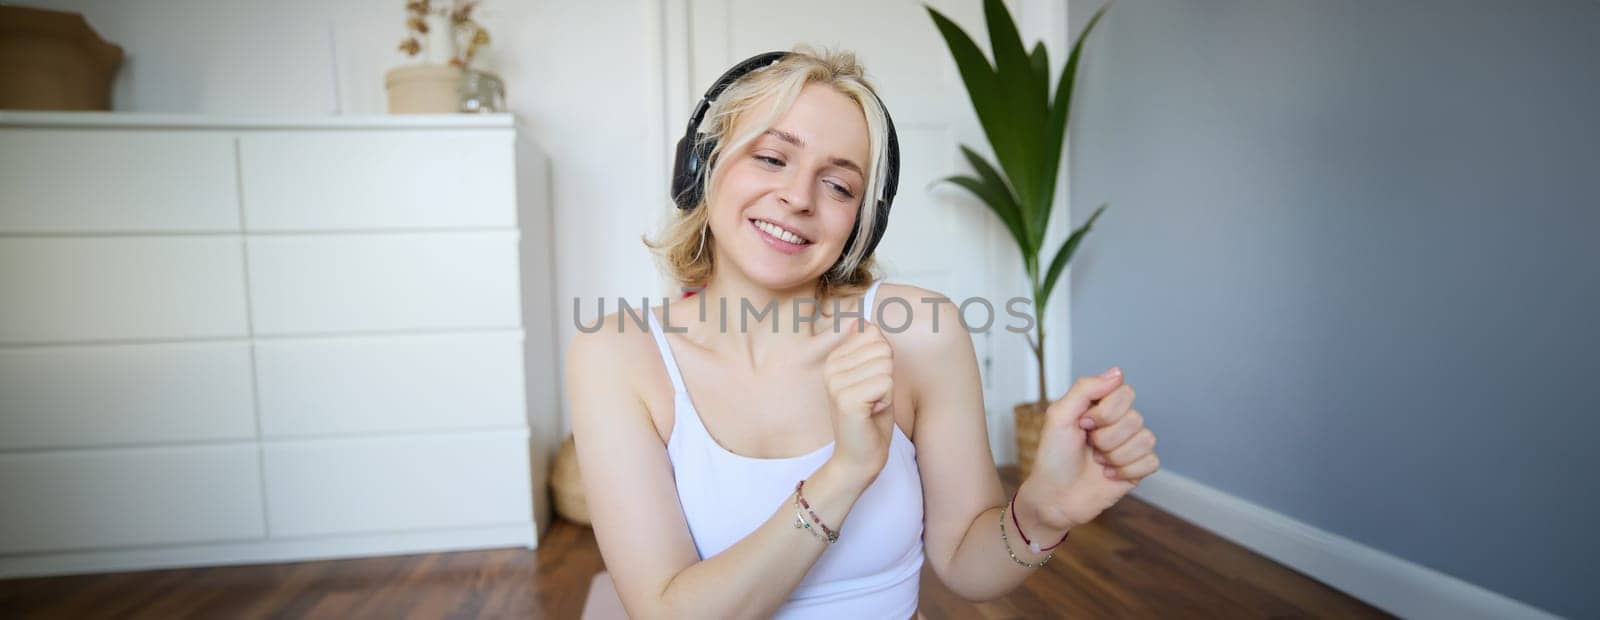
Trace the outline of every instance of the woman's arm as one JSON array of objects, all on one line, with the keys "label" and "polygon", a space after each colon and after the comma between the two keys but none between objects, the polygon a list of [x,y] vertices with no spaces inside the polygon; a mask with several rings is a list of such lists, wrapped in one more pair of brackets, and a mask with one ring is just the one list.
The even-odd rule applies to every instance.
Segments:
[{"label": "woman's arm", "polygon": [[[677,496],[669,459],[629,373],[621,369],[654,352],[628,344],[639,333],[619,334],[614,313],[599,331],[579,334],[569,346],[566,363],[566,383],[583,486],[598,545],[625,609],[632,618],[767,618],[783,604],[829,544],[794,526],[796,516],[793,492],[760,527],[725,551],[700,561]],[[803,491],[808,503],[831,528],[840,528],[854,503],[870,483],[830,460],[807,479]]]},{"label": "woman's arm", "polygon": [[[909,364],[916,411],[915,428],[919,470],[923,482],[925,546],[929,562],[944,584],[958,595],[973,603],[990,600],[1011,592],[1035,571],[1013,562],[1002,541],[999,526],[1000,507],[1007,501],[988,441],[979,371],[970,335],[963,326],[956,305],[946,302],[934,306],[920,299],[944,296],[921,288],[886,284],[879,293],[896,295],[912,303],[911,327],[895,336],[896,358]],[[1017,498],[1018,518],[1029,537],[1048,547],[1060,539],[1066,530],[1049,531],[1037,522],[1024,497]],[[1013,528],[1008,513],[1006,527],[1015,557],[1033,564],[1046,555],[1031,553]],[[884,306],[885,325],[904,324],[903,312],[893,304]]]}]

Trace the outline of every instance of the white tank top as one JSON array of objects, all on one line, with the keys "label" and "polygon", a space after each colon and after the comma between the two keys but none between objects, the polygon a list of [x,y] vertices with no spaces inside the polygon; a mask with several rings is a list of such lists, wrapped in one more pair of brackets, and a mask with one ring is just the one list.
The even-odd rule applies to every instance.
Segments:
[{"label": "white tank top", "polygon": [[[922,490],[915,445],[894,423],[888,461],[874,482],[863,492],[841,525],[828,524],[839,531],[838,543],[829,545],[774,617],[783,620],[877,618],[910,618],[917,613],[921,570],[924,563]],[[736,454],[720,446],[702,425],[655,312],[648,312],[650,326],[675,390],[674,421],[667,448],[682,509],[701,560],[714,556],[755,531],[781,507],[786,515],[794,512],[791,496],[797,481],[807,478],[832,456],[834,441],[806,455],[784,458],[756,458]],[[827,544],[795,528],[795,544]],[[862,307],[873,309],[879,280],[867,291]]]}]

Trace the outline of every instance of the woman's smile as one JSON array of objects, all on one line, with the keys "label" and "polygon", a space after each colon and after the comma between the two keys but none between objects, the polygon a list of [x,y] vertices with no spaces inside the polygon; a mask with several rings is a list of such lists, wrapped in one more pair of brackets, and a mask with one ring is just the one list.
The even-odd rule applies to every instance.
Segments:
[{"label": "woman's smile", "polygon": [[783,253],[793,255],[804,251],[812,245],[811,241],[770,221],[754,218],[750,218],[750,229],[757,235],[769,246]]}]

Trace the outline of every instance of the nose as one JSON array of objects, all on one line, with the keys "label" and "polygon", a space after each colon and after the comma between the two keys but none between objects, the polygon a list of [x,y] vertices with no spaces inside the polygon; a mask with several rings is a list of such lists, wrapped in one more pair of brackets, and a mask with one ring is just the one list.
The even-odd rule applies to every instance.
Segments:
[{"label": "nose", "polygon": [[797,171],[785,178],[785,183],[778,192],[778,197],[781,202],[792,210],[803,213],[811,211],[813,205],[815,188],[808,175]]}]

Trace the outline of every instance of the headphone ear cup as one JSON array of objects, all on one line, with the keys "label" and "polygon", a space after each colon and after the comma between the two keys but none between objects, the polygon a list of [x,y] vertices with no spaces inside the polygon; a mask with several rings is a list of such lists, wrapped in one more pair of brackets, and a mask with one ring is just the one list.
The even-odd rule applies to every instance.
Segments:
[{"label": "headphone ear cup", "polygon": [[693,151],[691,142],[692,136],[687,135],[679,139],[676,148],[675,159],[671,184],[671,198],[679,209],[692,209],[698,201],[698,197],[693,195],[697,168],[696,155]]},{"label": "headphone ear cup", "polygon": [[688,210],[695,208],[703,199],[705,188],[701,186],[701,174],[707,168],[716,145],[714,140],[703,143],[698,142],[698,128],[710,106],[725,89],[742,76],[770,65],[789,55],[786,51],[770,51],[751,57],[734,66],[717,79],[702,97],[691,114],[685,135],[677,142],[673,172],[670,182],[670,196],[679,209]]},{"label": "headphone ear cup", "polygon": [[883,190],[877,203],[877,217],[866,248],[866,256],[871,256],[885,234],[892,205],[898,190],[900,163],[900,150],[897,132],[892,117],[880,99],[876,99],[883,113],[887,128],[886,171]]},{"label": "headphone ear cup", "polygon": [[693,210],[701,201],[705,195],[700,176],[707,165],[716,142],[712,140],[701,143],[691,143],[692,136],[685,136],[679,140],[674,168],[673,185],[673,198],[679,209]]}]

